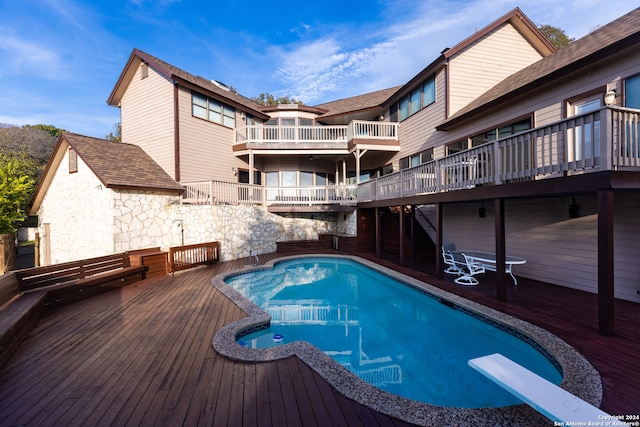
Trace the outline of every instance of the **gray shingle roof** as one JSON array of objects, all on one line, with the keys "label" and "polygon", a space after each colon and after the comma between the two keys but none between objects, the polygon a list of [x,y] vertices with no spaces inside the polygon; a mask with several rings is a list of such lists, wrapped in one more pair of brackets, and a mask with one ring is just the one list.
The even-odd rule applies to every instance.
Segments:
[{"label": "gray shingle roof", "polygon": [[377,107],[379,106],[398,90],[402,86],[400,86],[390,88],[339,100],[334,101],[314,106],[317,108],[323,109],[328,111],[320,116],[319,119],[353,112],[361,111]]},{"label": "gray shingle roof", "polygon": [[130,144],[119,143],[71,133],[63,132],[62,137],[101,181],[106,188],[120,187],[179,192],[183,192],[183,187],[174,180],[145,152],[138,146]]}]

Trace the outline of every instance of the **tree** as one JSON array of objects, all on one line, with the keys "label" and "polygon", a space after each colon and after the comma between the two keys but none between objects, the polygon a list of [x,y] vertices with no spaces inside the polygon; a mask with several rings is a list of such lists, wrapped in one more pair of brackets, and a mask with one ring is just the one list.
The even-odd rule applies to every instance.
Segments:
[{"label": "tree", "polygon": [[[4,171],[7,181],[11,177],[12,181],[20,177],[25,177],[25,183],[30,182],[26,194],[18,193],[23,196],[19,202],[20,210],[15,212],[26,212],[35,190],[36,184],[39,180],[47,164],[55,146],[58,137],[63,130],[50,125],[27,125],[20,127],[12,125],[0,124],[0,167],[5,168],[10,168],[10,176],[8,169]],[[6,209],[3,204],[8,203],[3,198],[2,209]],[[20,214],[18,219],[22,220],[24,216]],[[14,213],[14,205],[10,210]],[[11,218],[10,224],[16,219]]]},{"label": "tree", "polygon": [[16,224],[24,220],[26,216],[26,202],[28,201],[34,185],[34,181],[27,175],[21,174],[15,163],[2,154],[0,160],[0,234],[14,233],[17,229]]},{"label": "tree", "polygon": [[549,25],[540,25],[538,28],[553,45],[559,50],[567,46],[575,40],[575,38],[569,38],[564,31],[556,27]]},{"label": "tree", "polygon": [[273,95],[269,93],[262,93],[256,97],[252,97],[251,100],[259,104],[264,106],[268,106],[282,104],[295,104],[304,105],[302,101],[299,101],[292,97],[286,96],[282,96],[277,98]]},{"label": "tree", "polygon": [[105,135],[104,139],[114,142],[122,142],[121,126],[121,122],[117,122],[114,126],[112,131]]}]

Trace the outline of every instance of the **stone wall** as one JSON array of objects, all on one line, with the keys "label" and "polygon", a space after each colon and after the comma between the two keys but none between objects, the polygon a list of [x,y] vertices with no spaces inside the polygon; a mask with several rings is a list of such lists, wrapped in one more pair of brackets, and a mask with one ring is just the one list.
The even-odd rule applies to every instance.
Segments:
[{"label": "stone wall", "polygon": [[319,233],[336,232],[334,233],[355,234],[356,213],[273,214],[261,206],[231,205],[179,205],[179,198],[150,193],[122,192],[114,196],[114,223],[115,251],[120,252],[158,246],[162,248],[214,241],[221,242],[221,260],[226,261],[276,251],[276,241],[294,240],[317,239]]},{"label": "stone wall", "polygon": [[213,241],[219,241],[221,246],[221,260],[231,260],[276,251],[276,241],[287,240],[317,239],[319,233],[333,233],[356,234],[356,213],[335,213],[275,214],[260,206],[228,205],[180,205],[180,196],[162,192],[127,190],[106,188],[79,157],[78,162],[78,172],[69,174],[66,155],[60,163],[38,213],[41,242],[41,265],[53,264],[139,249],[158,247],[162,248]]},{"label": "stone wall", "polygon": [[[209,241],[219,241],[221,245],[221,259],[224,261],[247,257],[253,254],[276,252],[276,241],[317,239],[319,233],[331,232],[344,233],[355,229],[356,214],[349,215],[345,221],[343,213],[285,214],[275,214],[260,206],[226,205],[203,206],[183,205],[173,207],[174,217],[173,223],[178,233],[174,230],[173,235],[180,234],[181,241],[175,241],[174,245],[198,243]],[[355,222],[350,225],[350,220]]]},{"label": "stone wall", "polygon": [[55,264],[85,258],[89,258],[114,253],[112,207],[113,190],[106,188],[81,158],[77,158],[77,172],[70,173],[68,166],[68,150],[59,164],[38,211],[38,229],[41,241],[40,249],[41,265]]}]

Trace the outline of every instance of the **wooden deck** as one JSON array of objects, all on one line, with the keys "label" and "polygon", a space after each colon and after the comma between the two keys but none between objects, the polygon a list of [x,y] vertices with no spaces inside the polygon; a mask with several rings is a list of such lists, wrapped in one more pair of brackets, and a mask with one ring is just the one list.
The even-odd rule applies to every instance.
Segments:
[{"label": "wooden deck", "polygon": [[[235,269],[250,261],[240,260],[179,272],[172,276],[156,277],[55,310],[46,317],[0,371],[0,425],[66,425],[165,425],[169,426],[216,425],[240,426],[299,425],[399,426],[408,425],[356,403],[339,394],[313,371],[296,358],[270,363],[249,364],[234,362],[218,356],[211,347],[211,339],[219,328],[245,315],[210,284],[211,278],[218,273]],[[480,287],[464,288],[454,284],[450,278],[438,280],[429,275],[429,266],[400,267],[393,262],[364,254],[367,258],[529,321],[550,330],[580,350],[600,370],[604,385],[603,410],[613,415],[640,414],[640,305],[622,302],[617,303],[616,337],[599,336],[597,330],[596,296],[523,279],[517,289],[510,289],[507,303],[497,301],[491,274],[482,276]],[[284,254],[260,255],[261,262]]]}]

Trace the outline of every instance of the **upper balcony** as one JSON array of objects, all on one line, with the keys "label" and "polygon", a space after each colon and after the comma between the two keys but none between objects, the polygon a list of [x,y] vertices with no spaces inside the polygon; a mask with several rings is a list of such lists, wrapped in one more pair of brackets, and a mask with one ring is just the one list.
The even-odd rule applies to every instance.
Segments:
[{"label": "upper balcony", "polygon": [[602,171],[640,171],[640,110],[606,106],[598,111],[576,116],[497,140],[427,163],[393,173],[359,185],[357,194],[359,203],[408,197],[474,188],[480,186],[494,186],[512,182],[530,181]]},{"label": "upper balcony", "polygon": [[388,151],[399,151],[400,145],[398,131],[398,123],[354,120],[347,125],[318,126],[278,125],[251,125],[237,128],[235,134],[233,152],[243,152],[247,150],[325,150],[346,153],[352,151],[355,146],[368,149],[374,149]]}]

